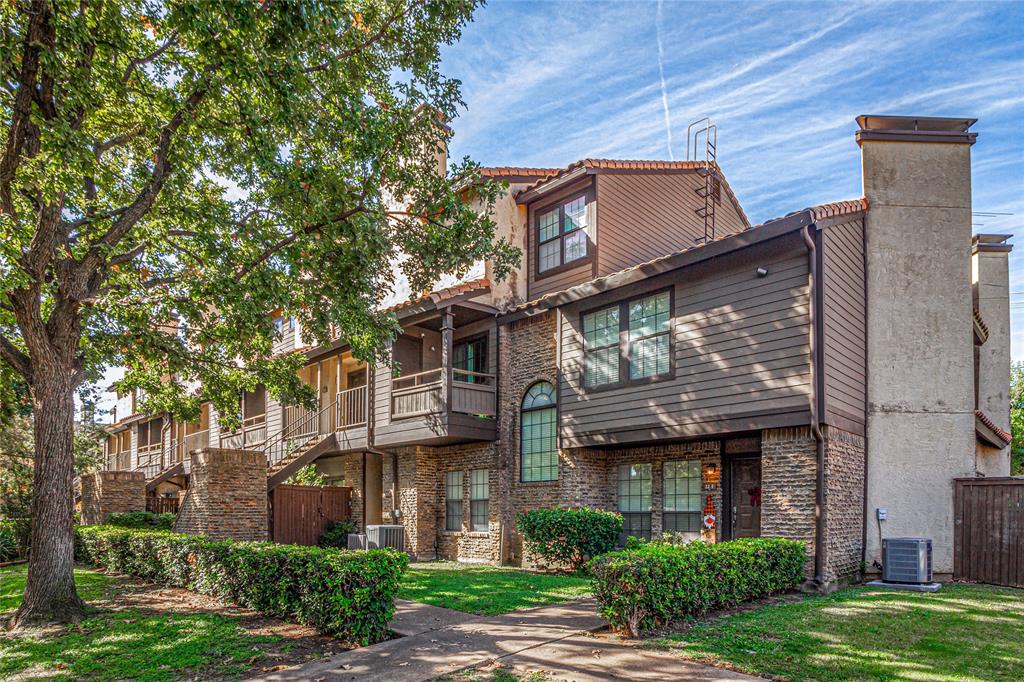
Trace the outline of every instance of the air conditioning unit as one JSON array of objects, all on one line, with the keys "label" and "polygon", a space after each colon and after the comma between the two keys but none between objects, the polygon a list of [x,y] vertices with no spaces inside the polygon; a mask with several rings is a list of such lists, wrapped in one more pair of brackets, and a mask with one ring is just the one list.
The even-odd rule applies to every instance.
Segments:
[{"label": "air conditioning unit", "polygon": [[363,550],[367,548],[367,538],[366,534],[352,533],[347,536],[347,549],[352,550]]},{"label": "air conditioning unit", "polygon": [[932,540],[927,538],[885,538],[882,543],[883,557],[883,580],[888,582],[914,584],[931,583],[933,579],[932,562]]},{"label": "air conditioning unit", "polygon": [[367,525],[366,530],[366,547],[369,549],[375,549],[389,547],[401,551],[405,551],[404,546],[405,542],[405,528],[401,525]]}]

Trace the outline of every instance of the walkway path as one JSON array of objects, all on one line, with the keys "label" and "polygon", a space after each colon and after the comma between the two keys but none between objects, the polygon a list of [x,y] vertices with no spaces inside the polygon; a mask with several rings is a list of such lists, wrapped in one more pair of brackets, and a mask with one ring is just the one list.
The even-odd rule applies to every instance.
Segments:
[{"label": "walkway path", "polygon": [[490,617],[478,617],[456,611],[407,602],[398,602],[393,629],[407,635],[369,647],[347,651],[324,660],[311,662],[257,678],[266,682],[288,680],[335,681],[345,680],[401,682],[424,682],[438,676],[496,660],[505,665],[531,671],[543,669],[557,679],[564,678],[582,682],[614,680],[754,680],[749,677],[688,662],[671,655],[645,651],[585,634],[603,628],[606,624],[596,613],[596,603],[591,598]]}]

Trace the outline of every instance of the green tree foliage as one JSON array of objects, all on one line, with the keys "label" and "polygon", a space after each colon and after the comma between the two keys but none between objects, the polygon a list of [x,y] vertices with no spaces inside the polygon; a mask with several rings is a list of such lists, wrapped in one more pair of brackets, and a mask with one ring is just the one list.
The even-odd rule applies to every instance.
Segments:
[{"label": "green tree foliage", "polygon": [[443,273],[463,274],[475,260],[490,259],[500,278],[519,257],[517,249],[494,240],[494,223],[469,205],[490,207],[500,188],[480,181],[468,159],[438,171],[438,156],[450,133],[441,121],[454,117],[461,103],[458,83],[439,71],[439,48],[458,39],[477,0],[227,0],[219,3],[182,0],[12,0],[0,4],[0,60],[6,76],[0,84],[0,356],[5,374],[25,383],[32,398],[36,440],[33,554],[18,622],[74,619],[82,613],[70,572],[73,391],[105,366],[122,365],[127,369],[118,389],[144,388],[143,410],[193,417],[198,411],[197,381],[231,429],[240,391],[264,384],[271,396],[286,403],[313,400],[296,376],[301,356],[273,356],[274,313],[297,318],[309,340],[324,342],[339,332],[362,360],[379,358],[398,325],[378,304],[395,288],[395,262],[414,292],[426,289]]},{"label": "green tree foliage", "polygon": [[296,471],[286,482],[292,485],[325,486],[325,479],[323,475],[319,473],[314,464],[309,464]]},{"label": "green tree foliage", "polygon": [[1012,436],[1011,451],[1011,475],[1024,475],[1024,362],[1016,362],[1011,365],[1010,386],[1010,419]]}]

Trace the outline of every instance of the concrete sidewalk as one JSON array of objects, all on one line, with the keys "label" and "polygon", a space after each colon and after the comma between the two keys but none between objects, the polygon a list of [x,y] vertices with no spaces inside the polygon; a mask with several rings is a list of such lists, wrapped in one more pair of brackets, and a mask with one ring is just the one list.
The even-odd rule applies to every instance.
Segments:
[{"label": "concrete sidewalk", "polygon": [[276,682],[281,680],[423,682],[444,674],[495,661],[527,671],[544,670],[555,676],[582,682],[589,680],[745,680],[755,679],[691,663],[667,654],[653,653],[605,640],[588,637],[584,634],[604,628],[607,623],[597,615],[597,605],[593,599],[581,599],[564,603],[490,617],[481,617],[410,603],[400,604],[394,625],[411,634],[368,647],[344,652],[324,660],[311,662],[254,679]]}]

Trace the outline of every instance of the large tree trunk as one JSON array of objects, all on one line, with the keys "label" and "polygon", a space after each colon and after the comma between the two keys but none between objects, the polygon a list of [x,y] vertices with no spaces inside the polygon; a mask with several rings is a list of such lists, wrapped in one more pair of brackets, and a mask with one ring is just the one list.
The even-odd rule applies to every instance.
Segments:
[{"label": "large tree trunk", "polygon": [[77,622],[82,617],[84,604],[75,591],[73,568],[73,490],[74,468],[73,450],[75,381],[71,370],[54,369],[31,384],[34,406],[35,467],[30,563],[23,602],[13,618],[12,626],[18,627],[57,623]]}]

